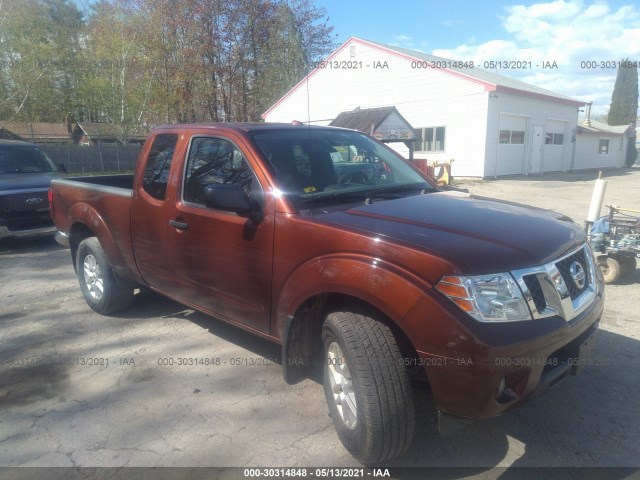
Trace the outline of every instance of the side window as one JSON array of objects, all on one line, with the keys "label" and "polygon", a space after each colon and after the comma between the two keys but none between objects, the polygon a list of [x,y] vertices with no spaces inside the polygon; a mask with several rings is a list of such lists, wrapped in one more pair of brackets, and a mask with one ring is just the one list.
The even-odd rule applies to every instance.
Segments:
[{"label": "side window", "polygon": [[160,134],[155,137],[148,158],[143,179],[143,189],[151,196],[159,200],[165,200],[167,183],[173,155],[178,138],[178,134]]},{"label": "side window", "polygon": [[213,184],[229,184],[242,186],[246,192],[250,193],[254,176],[241,151],[232,143],[224,139],[208,137],[197,137],[192,140],[186,168],[184,186],[184,201],[204,205],[204,191],[206,186]]}]

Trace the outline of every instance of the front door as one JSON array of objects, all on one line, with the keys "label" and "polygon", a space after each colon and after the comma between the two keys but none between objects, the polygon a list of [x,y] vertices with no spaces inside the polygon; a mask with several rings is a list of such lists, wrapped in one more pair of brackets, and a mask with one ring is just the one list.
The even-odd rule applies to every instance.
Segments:
[{"label": "front door", "polygon": [[531,159],[530,164],[529,173],[537,174],[542,172],[542,158],[544,142],[544,126],[540,125],[534,125],[533,129],[532,148]]},{"label": "front door", "polygon": [[239,184],[255,199],[264,199],[262,188],[247,159],[245,152],[229,139],[203,135],[191,138],[183,179],[173,204],[173,211],[170,218],[167,242],[169,246],[165,262],[173,273],[174,281],[172,295],[208,312],[217,317],[233,321],[264,333],[269,332],[273,248],[274,216],[268,204],[263,206],[264,218],[257,226],[250,220],[232,213],[211,209],[204,205],[204,188],[211,184]]},{"label": "front door", "polygon": [[156,135],[146,155],[147,161],[144,171],[136,171],[143,176],[141,185],[136,185],[133,194],[131,216],[131,235],[137,268],[144,279],[151,287],[166,292],[170,292],[173,284],[173,276],[171,271],[165,263],[168,248],[167,241],[168,228],[167,221],[167,215],[171,212],[172,196],[171,191],[167,189],[173,164],[175,171],[180,162],[175,159],[180,157],[181,152],[177,152],[179,133],[163,133]]}]

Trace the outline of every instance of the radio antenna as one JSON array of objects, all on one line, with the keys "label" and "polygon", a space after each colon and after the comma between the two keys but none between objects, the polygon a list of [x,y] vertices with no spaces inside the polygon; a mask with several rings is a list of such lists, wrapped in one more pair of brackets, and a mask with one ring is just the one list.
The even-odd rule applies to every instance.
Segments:
[{"label": "radio antenna", "polygon": [[311,123],[310,116],[310,102],[309,83],[309,78],[311,74],[311,72],[306,78],[307,101],[307,114],[308,122],[307,122],[310,129],[310,121]]}]

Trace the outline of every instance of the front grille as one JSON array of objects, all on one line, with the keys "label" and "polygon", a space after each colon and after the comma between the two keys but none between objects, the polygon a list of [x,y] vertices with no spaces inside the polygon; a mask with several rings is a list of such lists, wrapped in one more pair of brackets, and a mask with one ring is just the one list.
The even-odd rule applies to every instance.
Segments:
[{"label": "front grille", "polygon": [[49,205],[48,200],[48,195],[47,191],[40,191],[38,192],[33,192],[19,193],[4,195],[0,195],[0,212],[5,213],[27,212],[48,209]]},{"label": "front grille", "polygon": [[524,277],[524,281],[529,290],[537,311],[540,312],[544,311],[547,306],[546,300],[542,288],[541,288],[539,280],[536,275],[528,275]]},{"label": "front grille", "polygon": [[[590,286],[589,270],[587,267],[587,263],[583,248],[575,253],[563,259],[555,264],[563,277],[569,291],[572,300],[577,298]],[[575,281],[571,272],[571,268],[575,261],[577,263],[584,273],[584,284],[581,288]]]},{"label": "front grille", "polygon": [[568,321],[573,319],[593,302],[597,290],[594,259],[589,247],[585,245],[565,256],[547,264],[511,272],[521,288],[534,318],[544,318],[557,315]]}]

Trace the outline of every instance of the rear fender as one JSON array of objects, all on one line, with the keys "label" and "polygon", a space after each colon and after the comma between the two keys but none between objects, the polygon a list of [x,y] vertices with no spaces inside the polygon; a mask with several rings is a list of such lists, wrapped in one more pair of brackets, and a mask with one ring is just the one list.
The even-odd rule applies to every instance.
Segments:
[{"label": "rear fender", "polygon": [[[93,235],[97,237],[103,249],[109,263],[113,270],[121,276],[130,277],[129,269],[126,265],[110,232],[104,220],[97,211],[88,204],[83,202],[77,202],[69,209],[69,217],[70,233],[72,233],[74,225],[80,224],[87,228]],[[69,241],[74,242],[74,238],[72,236]]]}]

